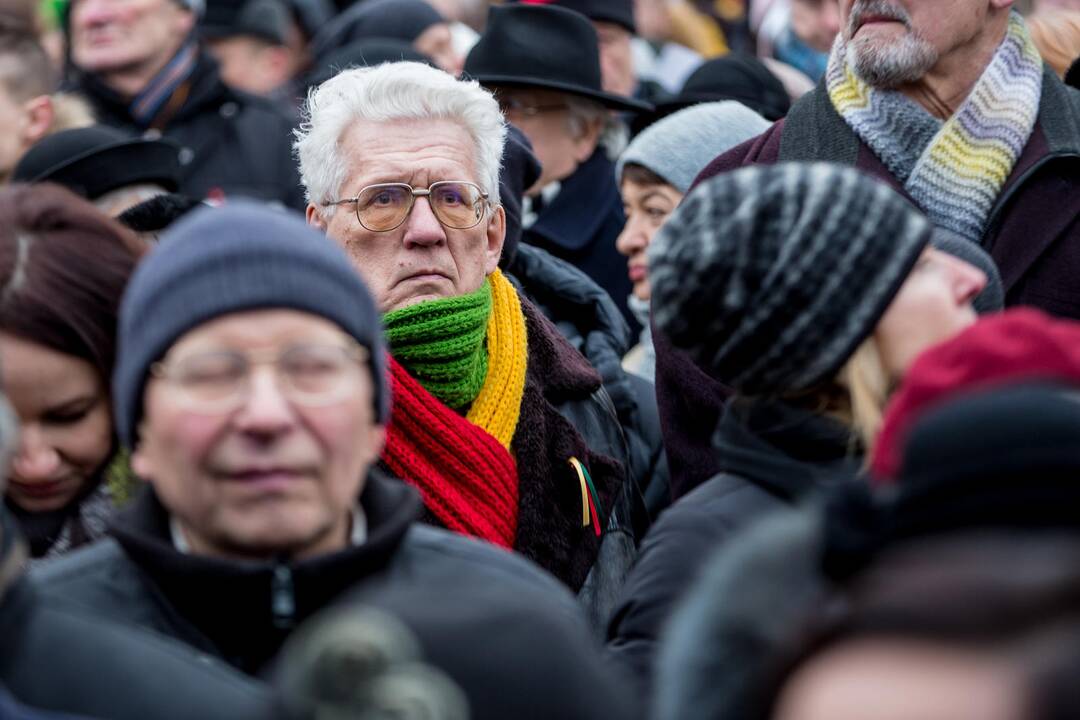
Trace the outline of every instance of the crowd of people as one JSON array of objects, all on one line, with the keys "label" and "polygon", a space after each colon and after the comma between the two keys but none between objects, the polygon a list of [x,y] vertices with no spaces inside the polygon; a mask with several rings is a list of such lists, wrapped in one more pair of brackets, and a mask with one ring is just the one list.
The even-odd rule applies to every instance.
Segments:
[{"label": "crowd of people", "polygon": [[1052,720],[1080,717],[1080,275],[1080,4],[1074,0],[77,0],[49,4],[4,0],[0,7],[0,393],[0,720],[194,718],[809,720]]}]

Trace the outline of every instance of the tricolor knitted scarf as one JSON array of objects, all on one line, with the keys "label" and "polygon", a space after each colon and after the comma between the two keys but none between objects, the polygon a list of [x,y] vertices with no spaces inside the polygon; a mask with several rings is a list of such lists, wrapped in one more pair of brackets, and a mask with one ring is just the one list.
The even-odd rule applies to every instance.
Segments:
[{"label": "tricolor knitted scarf", "polygon": [[[390,360],[393,406],[382,459],[394,474],[418,488],[426,506],[444,526],[452,530],[510,548],[516,539],[518,504],[518,473],[509,446],[516,430],[524,392],[527,361],[527,342],[525,319],[516,290],[498,270],[477,293],[457,298],[429,301],[385,316],[392,356]],[[469,409],[464,417],[454,409]],[[445,368],[455,368],[456,377]]]},{"label": "tricolor knitted scarf", "polygon": [[1043,71],[1040,56],[1019,13],[1011,14],[1007,35],[967,99],[952,117],[943,123],[900,92],[874,89],[856,75],[849,63],[846,43],[839,36],[831,54],[825,81],[832,104],[855,133],[870,147],[934,223],[979,243],[994,203],[1033,131],[1040,103]]}]

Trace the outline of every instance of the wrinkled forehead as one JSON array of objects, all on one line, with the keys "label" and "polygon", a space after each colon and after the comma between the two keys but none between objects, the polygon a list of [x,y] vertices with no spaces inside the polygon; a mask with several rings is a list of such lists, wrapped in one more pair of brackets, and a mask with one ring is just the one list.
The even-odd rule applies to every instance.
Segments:
[{"label": "wrinkled forehead", "polygon": [[358,120],[350,124],[343,133],[339,145],[346,167],[345,187],[354,190],[365,185],[386,182],[404,182],[416,187],[424,187],[438,180],[467,180],[483,186],[482,180],[478,175],[478,147],[470,132],[460,121],[441,118],[378,121]]}]

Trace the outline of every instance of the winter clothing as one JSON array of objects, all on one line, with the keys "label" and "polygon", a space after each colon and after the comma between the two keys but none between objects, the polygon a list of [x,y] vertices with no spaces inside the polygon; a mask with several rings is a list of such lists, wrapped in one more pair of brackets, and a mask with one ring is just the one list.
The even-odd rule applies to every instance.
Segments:
[{"label": "winter clothing", "polygon": [[[516,289],[496,270],[477,292],[464,296],[428,301],[388,313],[384,318],[392,351],[391,368],[395,401],[383,459],[395,474],[419,488],[426,506],[446,528],[509,548],[514,545],[517,522],[519,477],[509,449],[518,424],[526,376],[527,339],[524,319]],[[464,418],[454,410],[468,407]]]},{"label": "winter clothing", "polygon": [[857,473],[859,458],[852,455],[850,431],[834,421],[781,403],[738,400],[722,419],[714,437],[714,450],[722,465],[720,473],[672,505],[655,524],[642,543],[638,561],[629,576],[608,628],[608,649],[618,664],[632,674],[647,696],[651,689],[655,659],[662,629],[682,599],[700,575],[710,553],[725,545],[733,534],[767,512],[786,507],[810,492]]},{"label": "winter clothing", "polygon": [[155,184],[170,192],[178,190],[181,167],[178,156],[180,148],[171,141],[133,138],[114,128],[102,125],[66,130],[47,136],[30,148],[17,164],[12,175],[13,182],[56,182],[91,200],[123,187],[140,184]]},{"label": "winter clothing", "polygon": [[420,505],[414,490],[371,474],[359,499],[368,528],[366,541],[345,550],[294,563],[239,563],[181,553],[172,546],[168,515],[150,488],[115,528],[115,538],[66,557],[42,570],[38,580],[47,594],[76,600],[101,617],[121,619],[178,639],[249,672],[269,672],[290,629],[322,608],[365,605],[397,616],[420,640],[426,660],[444,671],[466,691],[474,719],[531,716],[586,718],[608,711],[633,715],[597,657],[573,600],[553,580],[528,563],[486,545],[413,522]]},{"label": "winter clothing", "polygon": [[[999,385],[1041,380],[1080,383],[1080,323],[1057,320],[1031,309],[1020,308],[998,315],[985,318],[955,337],[923,353],[910,368],[900,388],[890,401],[872,455],[871,469],[876,479],[884,481],[895,479],[900,470],[902,454],[912,427],[926,413],[958,396],[984,391]],[[1013,450],[1024,446],[1011,442],[1008,446]]]},{"label": "winter clothing", "polygon": [[[620,363],[628,345],[628,329],[612,299],[591,279],[572,265],[538,248],[523,243],[507,269],[525,297],[556,325],[560,333],[583,355],[601,376],[604,388],[614,406],[628,446],[631,475],[644,498],[649,517],[655,517],[670,501],[666,459],[661,438],[654,386],[649,381],[624,371]],[[634,519],[635,536],[643,535],[647,519]],[[633,497],[633,516],[637,517],[638,497]]]},{"label": "winter clothing", "polygon": [[389,312],[383,318],[388,342],[396,360],[416,376],[427,391],[452,408],[463,408],[471,405],[479,393],[488,374],[488,354],[484,345],[492,312],[492,284],[486,279],[478,291],[459,296],[432,300]]},{"label": "winter clothing", "polygon": [[326,53],[317,59],[316,64],[303,79],[303,85],[309,89],[315,88],[336,75],[343,70],[355,67],[371,67],[387,62],[419,62],[434,66],[432,59],[416,51],[410,42],[399,40],[380,38],[370,38],[350,42]]},{"label": "winter clothing", "polygon": [[612,109],[633,112],[652,109],[650,104],[603,91],[597,34],[588,20],[579,13],[559,7],[512,4],[491,7],[486,29],[467,57],[464,67],[464,75],[486,86],[506,86],[533,87],[562,92],[592,100]]},{"label": "winter clothing", "polygon": [[[1048,69],[1044,69],[1038,115],[1034,130],[989,213],[979,244],[992,255],[1001,272],[1007,305],[1031,305],[1057,315],[1080,319],[1080,291],[1074,280],[1080,273],[1080,209],[1080,92],[1066,86]],[[748,164],[768,164],[786,161],[824,160],[854,166],[882,180],[907,197],[902,183],[838,114],[823,84],[796,104],[787,118],[758,138],[717,157],[702,173],[703,179]]]},{"label": "winter clothing", "polygon": [[22,573],[21,565],[26,555],[11,517],[0,508],[0,633],[4,639],[0,652],[0,682],[18,701],[39,709],[123,720],[140,720],[144,718],[267,718],[272,704],[268,693],[223,663],[199,656],[183,645],[131,627],[132,617],[122,618],[116,624],[71,608],[66,601],[53,599]]},{"label": "winter clothing", "polygon": [[791,102],[785,87],[762,61],[750,55],[732,53],[704,62],[687,78],[680,91],[673,97],[656,102],[655,112],[642,114],[632,121],[632,132],[636,134],[655,122],[683,109],[700,103],[730,101],[739,102],[768,120],[773,121],[784,117],[790,108]]},{"label": "winter clothing", "polygon": [[288,37],[292,20],[289,6],[282,0],[209,0],[206,11],[199,23],[199,31],[204,38],[219,39],[241,36],[252,37],[274,45],[283,46],[288,44]]},{"label": "winter clothing", "polygon": [[1042,89],[1042,60],[1021,16],[1013,12],[1005,38],[971,93],[954,115],[944,124],[898,91],[886,92],[874,88],[861,79],[848,62],[847,45],[839,35],[831,56],[826,81],[829,97],[837,112],[866,145],[870,147],[936,225],[945,227],[977,243],[982,236],[994,204],[1033,131]]},{"label": "winter clothing", "polygon": [[727,101],[700,104],[675,113],[652,125],[635,137],[619,158],[615,171],[616,181],[621,182],[624,168],[629,164],[639,165],[657,174],[681,193],[686,194],[694,180],[704,167],[708,156],[720,153],[764,132],[770,124],[756,113],[738,102]]},{"label": "winter clothing", "polygon": [[631,295],[627,300],[628,307],[642,327],[637,344],[629,350],[623,359],[622,365],[627,372],[635,374],[651,382],[655,379],[655,352],[652,342],[652,335],[650,323],[650,302]]},{"label": "winter clothing", "polygon": [[142,397],[150,365],[161,358],[179,337],[203,322],[231,312],[264,308],[291,308],[319,315],[336,323],[368,351],[378,421],[387,419],[389,399],[385,383],[385,362],[379,316],[369,292],[341,249],[297,216],[254,203],[235,202],[222,209],[198,209],[172,227],[132,276],[121,305],[118,360],[113,379],[114,415],[119,437],[133,448],[142,411]]},{"label": "winter clothing", "polygon": [[633,0],[511,0],[522,4],[537,5],[551,5],[565,8],[578,12],[593,21],[604,22],[620,25],[632,34],[636,34]]},{"label": "winter clothing", "polygon": [[422,0],[367,0],[366,2],[354,4],[327,24],[311,43],[311,53],[321,60],[333,52],[358,40],[378,38],[399,40],[412,43],[431,26],[446,23],[445,19],[430,5]]},{"label": "winter clothing", "polygon": [[513,263],[522,234],[522,208],[525,191],[532,187],[539,179],[542,169],[539,160],[535,157],[531,143],[522,131],[512,124],[507,123],[507,132],[499,178],[499,195],[506,217],[506,228],[499,267],[505,270]]},{"label": "winter clothing", "polygon": [[81,495],[67,506],[56,511],[34,513],[25,511],[9,500],[4,501],[7,507],[19,524],[21,530],[29,545],[31,557],[36,561],[60,556],[79,546],[93,542],[105,536],[108,523],[117,509],[107,486],[95,480],[91,484],[91,490]]},{"label": "winter clothing", "polygon": [[614,165],[599,147],[591,157],[579,166],[575,172],[563,180],[558,194],[541,208],[534,223],[527,227],[523,235],[524,242],[541,248],[579,268],[609,294],[619,308],[628,325],[636,332],[637,322],[626,305],[626,299],[632,291],[632,285],[627,274],[625,258],[616,251],[615,242],[625,223],[621,199],[614,175]]},{"label": "winter clothing", "polygon": [[[163,137],[180,145],[180,192],[192,197],[221,199],[227,196],[247,196],[274,201],[301,211],[306,205],[291,147],[293,119],[269,100],[241,93],[223,84],[215,61],[205,52],[195,49],[190,70],[177,87],[153,85],[159,91],[142,110],[155,106],[161,108],[151,117],[145,112],[133,112],[130,98],[123,97],[94,76],[86,73],[75,74],[73,88],[89,100],[99,121],[125,131]],[[184,57],[195,46],[186,45],[181,53]]]},{"label": "winter clothing", "polygon": [[20,704],[5,691],[0,688],[0,720],[78,720],[75,715],[62,714],[64,715],[29,708]]},{"label": "winter clothing", "polygon": [[[929,240],[931,228],[927,220],[889,189],[853,170],[824,164],[750,167],[713,179],[693,190],[656,235],[648,250],[654,321],[675,344],[683,347],[713,377],[748,395],[784,393],[806,390],[833,376],[872,331]],[[834,235],[846,238],[843,244],[830,242]]]}]

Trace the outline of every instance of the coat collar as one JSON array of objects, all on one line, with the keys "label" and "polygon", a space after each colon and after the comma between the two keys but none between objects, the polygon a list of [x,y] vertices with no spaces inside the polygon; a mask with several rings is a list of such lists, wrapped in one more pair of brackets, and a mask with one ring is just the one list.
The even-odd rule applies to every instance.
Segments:
[{"label": "coat collar", "polygon": [[526,232],[526,240],[530,233],[542,237],[549,243],[569,251],[581,251],[594,239],[611,212],[621,212],[621,202],[614,178],[614,165],[607,157],[603,148],[598,147],[591,157],[562,182],[560,192],[542,211],[536,221]]},{"label": "coat collar", "polygon": [[[369,525],[365,544],[304,561],[256,562],[229,561],[180,553],[173,545],[169,527],[169,515],[152,489],[148,487],[129,510],[120,516],[111,531],[127,556],[148,578],[165,606],[186,626],[201,635],[191,642],[213,651],[246,672],[257,672],[276,654],[292,626],[326,606],[352,586],[386,567],[392,561],[419,512],[419,498],[410,487],[385,479],[373,470],[359,499]],[[279,606],[283,600],[292,604],[291,613]]]}]

